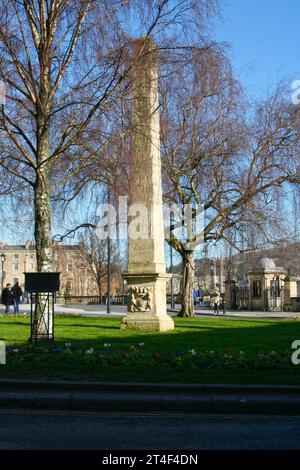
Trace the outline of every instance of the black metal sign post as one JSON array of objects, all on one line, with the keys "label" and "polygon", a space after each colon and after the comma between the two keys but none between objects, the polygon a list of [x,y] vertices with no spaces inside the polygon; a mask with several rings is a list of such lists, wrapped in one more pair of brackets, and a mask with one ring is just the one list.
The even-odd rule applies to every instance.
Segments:
[{"label": "black metal sign post", "polygon": [[60,288],[60,273],[51,273],[25,273],[25,291],[30,293],[31,305],[31,332],[29,341],[32,343],[39,341],[54,341],[54,316],[55,294]]}]

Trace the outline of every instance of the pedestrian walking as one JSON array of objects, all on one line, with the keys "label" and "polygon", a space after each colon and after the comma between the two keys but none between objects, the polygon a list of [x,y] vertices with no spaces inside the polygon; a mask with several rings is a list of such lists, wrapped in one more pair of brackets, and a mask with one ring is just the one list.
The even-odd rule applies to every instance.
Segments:
[{"label": "pedestrian walking", "polygon": [[201,289],[199,288],[197,293],[199,304],[200,305],[204,304],[203,303],[203,297]]},{"label": "pedestrian walking", "polygon": [[194,305],[196,305],[197,299],[197,291],[194,287],[193,291],[193,295]]},{"label": "pedestrian walking", "polygon": [[1,302],[5,307],[5,314],[8,314],[10,310],[10,306],[14,304],[12,291],[11,290],[11,285],[9,282],[4,289],[3,289],[1,298]]},{"label": "pedestrian walking", "polygon": [[219,313],[220,297],[220,292],[219,294],[218,290],[215,290],[213,302],[214,304],[214,313],[218,315]]},{"label": "pedestrian walking", "polygon": [[11,290],[13,297],[14,313],[17,314],[19,313],[19,304],[20,304],[23,293],[21,287],[19,286],[19,282],[16,282],[14,286],[13,286]]}]

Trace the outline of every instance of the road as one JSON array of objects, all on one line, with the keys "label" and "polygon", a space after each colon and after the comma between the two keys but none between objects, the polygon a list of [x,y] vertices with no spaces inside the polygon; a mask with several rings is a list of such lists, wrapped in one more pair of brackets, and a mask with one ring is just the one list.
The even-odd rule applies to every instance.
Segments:
[{"label": "road", "polygon": [[[82,316],[93,317],[120,316],[126,315],[127,307],[122,305],[111,305],[112,314],[107,315],[105,305],[73,305],[55,304],[55,312],[65,314],[78,314]],[[300,312],[275,312],[253,311],[244,311],[228,310],[226,314],[220,313],[219,316],[221,318],[226,317],[231,318],[283,318],[300,317]],[[211,309],[196,306],[195,311],[197,316],[198,315],[210,317],[215,317]],[[20,305],[20,313],[22,314],[30,312],[30,305]],[[4,313],[4,308],[0,305],[0,314]],[[176,315],[178,312],[169,312],[170,315]],[[179,305],[177,305],[175,310],[179,311]]]},{"label": "road", "polygon": [[300,417],[226,416],[214,416],[171,414],[129,414],[74,412],[21,411],[11,410],[9,411],[0,411],[0,450],[35,450],[39,449],[50,450],[57,449],[78,450],[147,450],[151,449],[160,450],[186,450],[190,449],[199,450],[300,450]]}]

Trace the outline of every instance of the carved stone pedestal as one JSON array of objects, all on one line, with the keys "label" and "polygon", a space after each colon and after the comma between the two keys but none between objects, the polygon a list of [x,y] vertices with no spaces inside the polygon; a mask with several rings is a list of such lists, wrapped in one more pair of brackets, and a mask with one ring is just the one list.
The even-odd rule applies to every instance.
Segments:
[{"label": "carved stone pedestal", "polygon": [[166,285],[169,275],[165,274],[129,274],[127,273],[122,276],[127,281],[128,291],[127,301],[128,303],[128,312],[127,316],[123,318],[121,328],[135,329],[157,331],[166,331],[174,329],[174,321],[166,312]]}]

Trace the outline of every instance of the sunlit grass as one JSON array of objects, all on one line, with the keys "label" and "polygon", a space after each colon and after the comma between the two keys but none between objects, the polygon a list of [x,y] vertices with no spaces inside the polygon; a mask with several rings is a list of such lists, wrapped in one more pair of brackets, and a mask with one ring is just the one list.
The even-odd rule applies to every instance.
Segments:
[{"label": "sunlit grass", "polygon": [[[125,349],[135,344],[144,343],[144,348],[150,352],[158,352],[177,351],[186,352],[194,348],[197,352],[204,351],[226,351],[235,354],[241,351],[254,356],[258,350],[265,351],[292,351],[291,344],[296,339],[300,339],[300,322],[292,321],[240,318],[231,319],[222,317],[189,319],[175,318],[176,327],[174,331],[162,333],[142,332],[127,330],[120,330],[121,318],[116,317],[108,318],[91,318],[71,316],[67,317],[55,316],[55,346],[62,346],[67,342],[75,345],[82,349],[88,348],[101,349],[105,343],[110,343],[114,349]],[[64,370],[63,364],[49,367],[38,364],[29,370],[25,365],[12,370],[9,364],[0,368],[0,375],[5,376],[53,376],[65,378],[95,378],[105,380],[128,380],[208,382],[253,382],[276,383],[300,383],[300,367],[284,372],[280,371],[256,371],[246,370],[233,371],[227,370],[223,371],[205,370],[196,372],[189,370],[167,370],[159,369],[142,371],[121,369],[116,367],[111,370],[100,370],[96,377],[90,375],[89,370],[82,368],[72,371]],[[0,316],[0,339],[5,341],[8,346],[20,346],[26,344],[30,334],[29,316]]]}]

